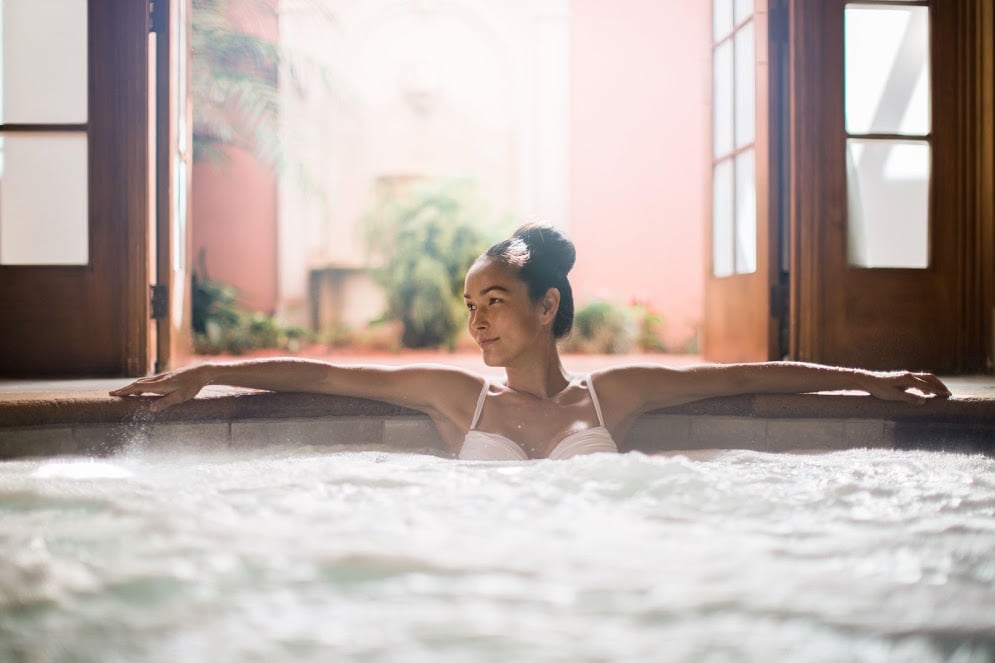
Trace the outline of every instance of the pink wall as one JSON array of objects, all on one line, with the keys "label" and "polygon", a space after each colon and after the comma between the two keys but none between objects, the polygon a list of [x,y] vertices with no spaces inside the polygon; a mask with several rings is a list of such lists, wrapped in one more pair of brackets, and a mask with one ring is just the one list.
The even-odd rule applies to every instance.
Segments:
[{"label": "pink wall", "polygon": [[694,336],[703,317],[704,249],[708,176],[710,4],[696,0],[575,0],[571,3],[570,232],[579,253],[572,279],[578,306],[596,296],[624,304],[634,299],[649,303],[664,316],[666,343],[681,346]]},{"label": "pink wall", "polygon": [[194,166],[192,177],[192,227],[194,259],[204,250],[208,277],[233,286],[239,290],[239,302],[251,310],[271,313],[275,312],[277,295],[276,196],[276,181],[273,172],[265,168],[251,155],[240,149],[230,149],[226,160],[197,162]]},{"label": "pink wall", "polygon": [[[665,341],[677,349],[694,338],[703,316],[704,230],[708,190],[709,72],[709,5],[699,0],[572,0],[570,34],[570,140],[569,231],[578,248],[578,263],[572,275],[578,306],[598,296],[624,305],[634,299],[651,304],[666,320]],[[276,186],[274,176],[243,151],[232,151],[229,163],[197,163],[193,174],[194,255],[205,248],[209,276],[236,286],[246,307],[271,313],[277,306]],[[275,37],[279,27],[266,16],[251,19],[233,10],[243,28]]]},{"label": "pink wall", "polygon": [[[261,164],[256,157],[241,149],[231,148],[226,150],[225,160],[195,162],[192,174],[192,237],[194,266],[204,250],[208,277],[237,288],[240,303],[248,309],[272,314],[277,308],[277,232],[276,177],[272,171]],[[245,32],[274,42],[278,40],[277,0],[233,0],[228,6],[228,14],[232,25]]]}]

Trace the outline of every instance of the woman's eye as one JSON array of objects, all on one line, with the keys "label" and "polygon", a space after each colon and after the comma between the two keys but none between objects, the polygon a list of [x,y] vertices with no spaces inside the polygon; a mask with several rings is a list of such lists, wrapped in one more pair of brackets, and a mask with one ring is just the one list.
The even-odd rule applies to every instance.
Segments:
[{"label": "woman's eye", "polygon": [[467,304],[467,307],[468,311],[472,311],[471,312],[476,310],[476,305],[472,304]]},{"label": "woman's eye", "polygon": [[491,298],[488,303],[490,304],[494,304],[499,303],[502,301],[500,298]]}]

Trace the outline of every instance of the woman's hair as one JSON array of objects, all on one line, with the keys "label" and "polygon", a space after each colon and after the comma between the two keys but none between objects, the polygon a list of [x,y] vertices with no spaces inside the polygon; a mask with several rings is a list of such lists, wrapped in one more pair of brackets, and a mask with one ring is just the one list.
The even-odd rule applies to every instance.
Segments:
[{"label": "woman's hair", "polygon": [[484,255],[516,270],[519,278],[527,284],[532,302],[538,302],[550,288],[556,288],[560,293],[560,304],[552,328],[554,338],[561,338],[567,335],[573,326],[574,306],[572,291],[567,275],[574,265],[576,254],[573,243],[562,233],[551,225],[538,223],[528,223],[518,228],[510,238],[496,244],[486,251]]}]

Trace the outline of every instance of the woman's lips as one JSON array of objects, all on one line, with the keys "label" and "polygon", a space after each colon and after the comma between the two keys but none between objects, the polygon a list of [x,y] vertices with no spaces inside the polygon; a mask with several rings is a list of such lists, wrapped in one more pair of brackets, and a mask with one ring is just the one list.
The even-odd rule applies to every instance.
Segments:
[{"label": "woman's lips", "polygon": [[498,340],[498,337],[483,339],[478,340],[478,344],[480,347],[484,347],[488,345],[492,344]]}]

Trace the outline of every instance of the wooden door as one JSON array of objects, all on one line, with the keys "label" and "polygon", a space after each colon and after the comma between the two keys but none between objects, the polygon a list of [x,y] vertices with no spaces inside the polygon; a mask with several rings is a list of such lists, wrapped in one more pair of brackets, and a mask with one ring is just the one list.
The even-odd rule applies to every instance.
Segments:
[{"label": "wooden door", "polygon": [[704,357],[714,361],[758,361],[781,356],[780,323],[782,317],[780,231],[779,216],[778,139],[771,131],[780,106],[776,102],[780,93],[777,73],[783,32],[779,30],[784,9],[777,0],[714,0],[713,5],[713,83],[711,165],[710,231],[706,234],[710,247],[705,286]]},{"label": "wooden door", "polygon": [[968,284],[990,280],[991,222],[979,218],[971,202],[992,194],[970,166],[977,153],[979,90],[992,88],[970,64],[977,54],[970,15],[979,11],[970,0],[951,2],[795,2],[791,6],[792,82],[792,289],[792,356],[799,359],[880,369],[922,369],[945,372],[983,370],[990,337],[990,289],[970,289]]},{"label": "wooden door", "polygon": [[[3,3],[5,47],[24,48],[15,65],[4,69],[4,116],[0,125],[4,156],[0,203],[0,373],[7,375],[141,375],[148,370],[151,360],[149,313],[149,226],[148,3],[120,0],[43,3],[21,0]],[[12,91],[19,75],[28,74],[35,82]],[[14,107],[17,97],[25,100],[20,112]],[[4,62],[13,62],[8,50]],[[49,90],[42,83],[55,81]]]}]

